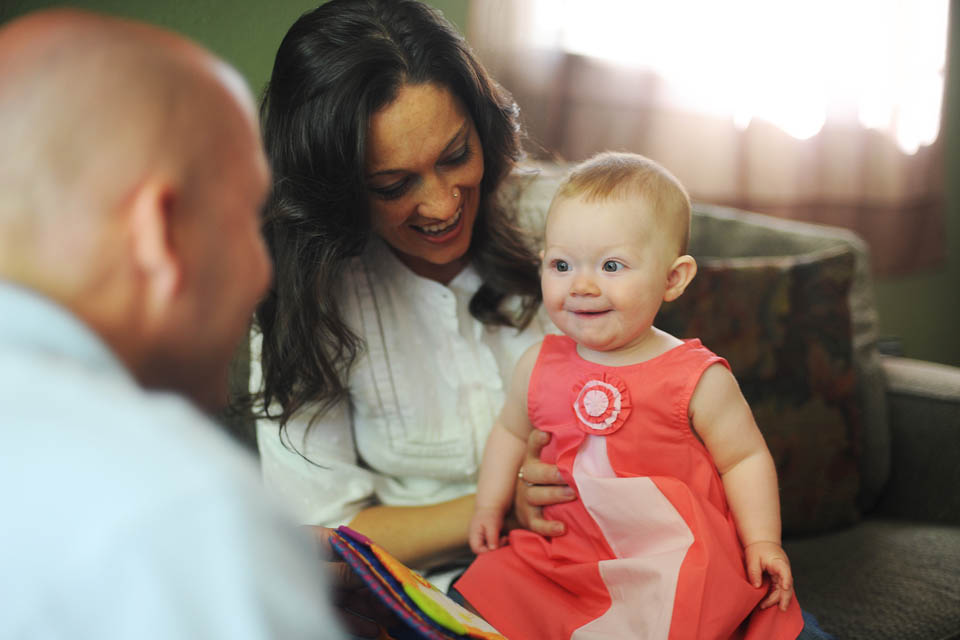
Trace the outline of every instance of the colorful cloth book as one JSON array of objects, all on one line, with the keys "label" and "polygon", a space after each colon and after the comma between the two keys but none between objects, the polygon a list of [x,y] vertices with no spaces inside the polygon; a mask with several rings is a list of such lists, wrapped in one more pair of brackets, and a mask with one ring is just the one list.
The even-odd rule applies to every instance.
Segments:
[{"label": "colorful cloth book", "polygon": [[418,574],[401,563],[371,540],[346,526],[341,526],[329,536],[332,548],[361,578],[369,587],[396,615],[405,625],[405,629],[389,630],[392,640],[445,640],[454,639],[507,640],[483,619],[459,605]]}]

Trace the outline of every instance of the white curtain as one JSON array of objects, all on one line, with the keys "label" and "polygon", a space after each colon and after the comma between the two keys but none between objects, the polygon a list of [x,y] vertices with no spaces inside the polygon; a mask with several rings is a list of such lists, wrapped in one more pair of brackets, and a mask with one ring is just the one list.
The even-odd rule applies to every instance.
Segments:
[{"label": "white curtain", "polygon": [[939,134],[944,79],[947,26],[947,0],[763,2],[756,0],[646,2],[641,0],[471,0],[469,40],[492,73],[517,98],[535,151],[574,162],[602,149],[632,150],[651,156],[677,174],[696,199],[793,218],[845,226],[859,232],[871,245],[875,270],[883,274],[905,273],[932,267],[944,260],[942,144]]}]

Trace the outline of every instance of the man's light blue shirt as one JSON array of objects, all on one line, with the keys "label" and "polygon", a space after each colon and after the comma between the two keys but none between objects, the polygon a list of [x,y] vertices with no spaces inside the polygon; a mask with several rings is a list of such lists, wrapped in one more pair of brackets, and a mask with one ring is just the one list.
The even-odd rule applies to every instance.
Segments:
[{"label": "man's light blue shirt", "polygon": [[144,391],[97,335],[61,307],[27,290],[0,281],[0,638],[249,638],[342,638],[329,608],[316,549],[262,494],[254,461],[190,403],[174,394]]}]

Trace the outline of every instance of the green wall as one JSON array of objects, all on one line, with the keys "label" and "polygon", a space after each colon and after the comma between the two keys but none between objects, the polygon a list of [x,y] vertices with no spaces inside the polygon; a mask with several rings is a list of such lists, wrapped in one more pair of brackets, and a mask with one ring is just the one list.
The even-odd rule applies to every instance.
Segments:
[{"label": "green wall", "polygon": [[[81,8],[133,18],[164,26],[197,40],[237,67],[245,76],[255,93],[259,94],[269,77],[274,55],[285,32],[300,15],[322,3],[318,0],[275,0],[268,2],[255,0],[0,0],[0,23],[33,10],[55,6],[65,6]],[[462,30],[466,24],[469,0],[427,0],[429,4],[441,10],[445,16]]]},{"label": "green wall", "polygon": [[960,171],[960,1],[952,0],[950,6],[950,41],[948,55],[948,69],[955,73],[948,74],[945,96],[942,131],[946,145],[945,168],[946,196],[946,223],[947,261],[944,267],[932,272],[906,277],[884,279],[877,283],[877,297],[882,331],[885,335],[899,337],[903,343],[905,355],[960,366],[960,186],[954,178]]},{"label": "green wall", "polygon": [[[236,66],[247,78],[255,93],[259,93],[268,79],[274,53],[285,31],[298,16],[315,5],[317,0],[277,0],[271,3],[252,0],[98,0],[0,0],[0,22],[34,9],[57,5],[81,7],[141,19],[171,28],[199,41]],[[938,270],[908,277],[883,279],[876,284],[882,335],[900,339],[907,356],[960,365],[960,186],[950,178],[960,172],[960,72],[949,78],[945,94],[944,129],[946,140],[947,211],[946,216],[947,264]],[[466,27],[470,0],[433,0],[429,3],[440,9],[463,31]],[[952,69],[960,69],[960,37],[952,37],[960,33],[960,0],[951,0],[951,42],[948,62]]]}]

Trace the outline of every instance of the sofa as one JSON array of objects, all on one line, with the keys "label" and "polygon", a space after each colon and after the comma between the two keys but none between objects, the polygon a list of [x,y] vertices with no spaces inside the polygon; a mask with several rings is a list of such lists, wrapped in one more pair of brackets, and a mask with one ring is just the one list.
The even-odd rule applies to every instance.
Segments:
[{"label": "sofa", "polygon": [[[741,298],[720,303],[729,323],[713,329],[713,348],[722,354],[730,346],[730,360],[777,461],[781,484],[786,549],[793,565],[797,594],[803,608],[817,617],[823,629],[841,639],[943,640],[960,637],[960,436],[960,368],[883,355],[877,349],[878,329],[866,246],[858,237],[842,229],[798,223],[700,204],[695,207],[691,250],[700,263],[706,291],[695,289],[686,309],[666,310],[663,320],[675,329],[705,323],[679,315],[704,311],[707,297],[720,298],[723,285],[751,287]],[[752,344],[767,343],[778,362],[770,366],[755,352],[744,353],[744,333]]]},{"label": "sofa", "polygon": [[[685,295],[662,309],[657,325],[681,337],[697,337],[729,361],[774,456],[780,481],[785,547],[792,562],[798,600],[837,640],[945,640],[960,637],[960,428],[960,368],[884,355],[878,350],[878,319],[874,302],[868,249],[859,237],[844,229],[807,224],[706,204],[694,204],[690,250],[701,268]],[[547,165],[508,185],[502,196],[514,202],[520,225],[540,230],[543,216],[562,169]],[[254,444],[250,419],[235,415],[226,421],[232,432],[248,445]],[[235,362],[234,385],[243,389],[247,368],[243,352]]]}]

